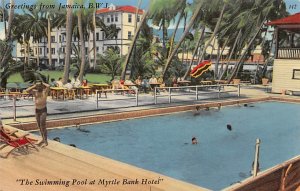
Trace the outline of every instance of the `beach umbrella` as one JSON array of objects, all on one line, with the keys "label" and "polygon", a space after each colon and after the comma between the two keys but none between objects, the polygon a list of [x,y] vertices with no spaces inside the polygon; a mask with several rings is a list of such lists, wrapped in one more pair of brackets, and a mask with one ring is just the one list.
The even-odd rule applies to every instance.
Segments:
[{"label": "beach umbrella", "polygon": [[210,60],[205,60],[201,62],[194,68],[193,69],[190,74],[192,78],[193,77],[196,78],[200,76],[205,72],[208,70],[212,63]]}]

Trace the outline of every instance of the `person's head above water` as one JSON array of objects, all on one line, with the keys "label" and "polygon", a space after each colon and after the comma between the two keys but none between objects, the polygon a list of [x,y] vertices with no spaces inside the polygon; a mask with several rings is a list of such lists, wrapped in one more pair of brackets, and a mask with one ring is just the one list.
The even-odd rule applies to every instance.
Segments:
[{"label": "person's head above water", "polygon": [[192,144],[197,144],[198,142],[196,137],[193,137],[192,140]]},{"label": "person's head above water", "polygon": [[229,124],[227,124],[227,128],[230,132],[232,130],[232,126]]}]

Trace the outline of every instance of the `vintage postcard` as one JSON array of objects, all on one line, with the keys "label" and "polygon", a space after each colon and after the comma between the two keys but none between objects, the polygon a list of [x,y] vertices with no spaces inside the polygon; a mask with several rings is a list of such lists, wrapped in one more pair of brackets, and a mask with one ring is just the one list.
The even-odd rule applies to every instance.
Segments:
[{"label": "vintage postcard", "polygon": [[0,191],[149,191],[252,190],[285,191],[300,190],[300,0],[74,0],[1,0],[0,6]]}]

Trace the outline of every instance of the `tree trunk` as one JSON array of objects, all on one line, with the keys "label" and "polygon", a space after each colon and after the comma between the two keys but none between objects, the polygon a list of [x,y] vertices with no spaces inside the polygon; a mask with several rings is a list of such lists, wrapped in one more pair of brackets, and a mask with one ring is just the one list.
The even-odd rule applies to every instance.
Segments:
[{"label": "tree trunk", "polygon": [[6,35],[7,33],[6,39],[12,40],[11,39],[11,29],[12,23],[14,16],[14,10],[15,9],[11,8],[15,3],[14,0],[10,0],[10,5],[11,3],[9,14],[8,22],[7,24],[7,28]]},{"label": "tree trunk", "polygon": [[[181,60],[182,64],[181,62],[182,66],[184,63],[184,58],[186,49],[186,45],[187,43],[186,39],[184,39],[182,47],[182,62]],[[186,26],[186,22],[187,18],[185,14],[184,19],[184,25],[183,30],[185,30]],[[180,78],[183,76],[179,76]]]},{"label": "tree trunk", "polygon": [[[219,65],[219,63],[223,55],[223,53],[229,41],[229,38],[227,38],[225,42],[219,55],[218,56],[216,63],[216,65]],[[216,75],[215,79],[219,79],[219,77],[222,73],[223,69],[223,64],[222,62],[220,70],[216,73]]]},{"label": "tree trunk", "polygon": [[28,58],[27,56],[28,66],[30,63],[31,55],[31,51],[30,44],[28,41],[27,46],[27,54]]},{"label": "tree trunk", "polygon": [[93,15],[93,26],[94,30],[92,31],[93,33],[93,51],[94,61],[93,66],[94,72],[96,68],[97,54],[96,50],[97,52],[96,45],[96,10],[94,10]]},{"label": "tree trunk", "polygon": [[257,36],[261,30],[261,29],[263,26],[266,19],[266,16],[263,20],[256,33],[252,38],[246,48],[242,55],[241,55],[237,64],[237,68],[236,66],[235,68],[227,82],[230,83],[234,77],[236,77],[241,66],[242,61],[243,62],[246,55],[249,49],[253,43]]},{"label": "tree trunk", "polygon": [[[80,46],[81,60],[79,76],[78,77],[81,82],[83,79],[84,72],[85,66],[85,42],[83,30],[82,21],[82,11],[80,10],[78,10],[78,15],[77,13],[78,19],[78,26],[80,42],[81,43]],[[89,45],[89,42],[88,43]]]},{"label": "tree trunk", "polygon": [[[15,4],[14,0],[10,0],[10,4],[11,4],[9,12],[9,16],[7,26],[7,31],[5,31],[6,37],[5,41],[6,39],[7,45],[5,51],[3,55],[4,55],[1,60],[0,66],[1,68],[6,64],[8,63],[8,60],[11,54],[12,48],[12,44],[11,27],[14,16],[14,9],[12,8]],[[4,23],[6,23],[5,21],[5,17],[4,19]],[[6,27],[3,29],[6,30]]]},{"label": "tree trunk", "polygon": [[179,19],[177,21],[174,32],[173,32],[170,42],[170,49],[167,55],[168,56],[169,56],[173,49],[175,39],[178,28],[181,20],[184,14],[184,9],[183,9],[180,14]]},{"label": "tree trunk", "polygon": [[91,48],[90,38],[91,36],[89,32],[88,33],[88,38],[87,36],[88,42],[88,51],[84,54],[87,54],[88,58],[89,66],[90,67],[91,62],[92,64],[91,58],[91,54],[90,54],[92,49]]},{"label": "tree trunk", "polygon": [[166,74],[171,63],[173,59],[173,58],[177,52],[177,51],[181,45],[189,31],[194,24],[195,20],[197,17],[201,9],[202,5],[202,3],[200,3],[196,9],[187,27],[184,32],[179,41],[172,52],[169,56],[167,60],[166,65],[163,72],[163,76],[164,82],[166,79]]},{"label": "tree trunk", "polygon": [[40,51],[39,50],[39,40],[37,43],[37,68],[39,69],[40,62],[39,55]]},{"label": "tree trunk", "polygon": [[202,61],[204,56],[206,52],[206,50],[210,45],[211,41],[215,38],[216,35],[218,30],[219,30],[220,24],[222,20],[226,6],[226,4],[224,4],[221,12],[216,25],[214,29],[214,31],[207,43],[204,48],[200,57],[200,62]]},{"label": "tree trunk", "polygon": [[47,30],[48,36],[47,34],[48,40],[48,60],[49,58],[48,64],[51,68],[52,66],[52,57],[51,50],[52,46],[50,45],[52,45],[51,40],[51,25],[50,16],[48,12],[48,19],[47,17],[48,23]]},{"label": "tree trunk", "polygon": [[138,28],[137,26],[137,30],[132,41],[132,43],[130,47],[129,51],[126,57],[126,58],[122,72],[121,77],[122,80],[125,80],[126,71],[130,60],[131,55],[134,49],[134,47],[139,35],[139,33],[143,24],[147,19],[148,11],[145,11],[145,12],[141,21],[140,22]]},{"label": "tree trunk", "polygon": [[[72,32],[72,11],[74,11],[70,8],[67,9],[66,22],[66,37],[65,60],[64,70],[63,79],[63,83],[66,83],[69,78],[69,74],[71,58],[71,52]],[[69,5],[73,5],[73,0],[67,0],[67,4]]]},{"label": "tree trunk", "polygon": [[241,38],[242,30],[240,29],[238,34],[235,40],[233,47],[227,60],[225,68],[221,75],[220,75],[219,79],[220,81],[223,77],[225,73],[226,72],[227,72],[229,64],[235,50],[237,44],[240,38]]},{"label": "tree trunk", "polygon": [[203,37],[204,35],[205,27],[202,27],[201,33],[200,35],[194,51],[192,57],[192,58],[190,62],[186,72],[183,78],[186,79],[189,75],[191,67],[193,63],[195,57],[198,51],[199,48],[200,50],[200,45]]}]

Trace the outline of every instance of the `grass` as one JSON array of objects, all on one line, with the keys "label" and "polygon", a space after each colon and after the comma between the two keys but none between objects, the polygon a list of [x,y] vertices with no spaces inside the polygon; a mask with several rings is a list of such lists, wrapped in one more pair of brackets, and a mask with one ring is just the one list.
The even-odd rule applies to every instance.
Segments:
[{"label": "grass", "polygon": [[[89,73],[83,78],[88,80],[88,82],[95,83],[106,83],[106,81],[110,81],[111,77],[110,75],[103,74]],[[49,74],[49,79],[53,78],[56,80],[58,80],[58,78],[63,76],[63,71],[42,71],[41,73],[48,77]],[[12,75],[8,78],[8,82],[24,82],[20,74],[21,73],[17,73],[17,74]],[[73,76],[70,76],[70,80],[72,77]]]}]

